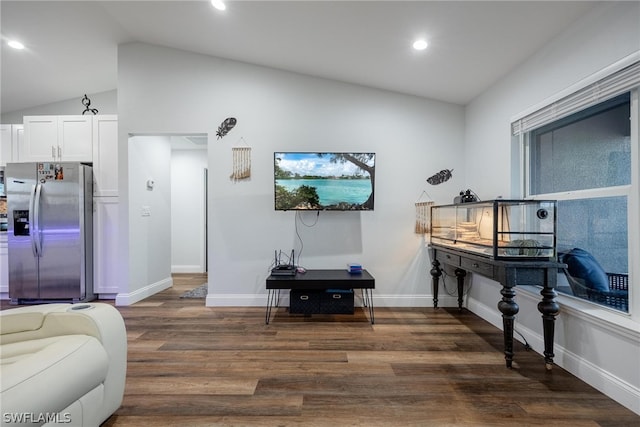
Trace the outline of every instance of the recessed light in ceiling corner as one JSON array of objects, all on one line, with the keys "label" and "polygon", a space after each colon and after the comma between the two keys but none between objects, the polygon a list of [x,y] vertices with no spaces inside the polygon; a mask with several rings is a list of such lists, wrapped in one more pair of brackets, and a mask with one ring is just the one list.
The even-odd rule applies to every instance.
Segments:
[{"label": "recessed light in ceiling corner", "polygon": [[413,42],[413,45],[412,45],[415,50],[420,50],[418,51],[424,50],[428,47],[428,43],[426,40],[422,39],[418,39]]},{"label": "recessed light in ceiling corner", "polygon": [[9,40],[7,43],[7,45],[15,49],[20,50],[25,48],[24,44],[16,40]]},{"label": "recessed light in ceiling corner", "polygon": [[227,8],[226,7],[225,3],[221,0],[211,0],[211,2],[212,6],[218,10],[223,11]]}]

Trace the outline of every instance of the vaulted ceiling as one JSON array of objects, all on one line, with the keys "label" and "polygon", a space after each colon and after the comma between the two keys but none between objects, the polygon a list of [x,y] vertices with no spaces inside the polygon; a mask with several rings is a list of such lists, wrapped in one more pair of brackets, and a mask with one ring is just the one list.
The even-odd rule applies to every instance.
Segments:
[{"label": "vaulted ceiling", "polygon": [[[1,112],[9,112],[117,88],[117,46],[122,43],[144,42],[316,76],[460,104],[467,104],[597,5],[591,1],[250,1],[228,1],[226,11],[218,11],[207,1],[4,1],[0,3],[2,43],[1,52]],[[416,51],[411,46],[415,38],[424,38],[430,44],[426,50]],[[5,43],[13,38],[21,40],[26,49],[14,50]]]}]

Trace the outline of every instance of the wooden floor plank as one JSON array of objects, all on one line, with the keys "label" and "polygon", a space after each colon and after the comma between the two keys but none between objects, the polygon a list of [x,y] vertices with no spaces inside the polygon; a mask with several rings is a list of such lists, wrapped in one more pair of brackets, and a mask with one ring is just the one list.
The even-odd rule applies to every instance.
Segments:
[{"label": "wooden floor plank", "polygon": [[219,377],[207,375],[205,379],[199,376],[177,376],[167,377],[166,375],[161,377],[156,376],[152,377],[136,378],[127,382],[125,390],[125,395],[147,394],[159,395],[174,394],[178,393],[182,395],[254,395],[258,382],[257,378],[250,379],[240,378]]}]

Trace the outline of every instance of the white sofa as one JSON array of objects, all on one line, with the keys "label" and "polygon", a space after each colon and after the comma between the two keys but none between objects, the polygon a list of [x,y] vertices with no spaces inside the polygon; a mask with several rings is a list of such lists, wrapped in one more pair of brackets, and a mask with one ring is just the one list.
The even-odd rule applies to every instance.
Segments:
[{"label": "white sofa", "polygon": [[121,315],[113,306],[102,303],[80,304],[50,304],[13,308],[0,312],[0,406],[3,426],[30,425],[98,426],[119,408],[123,399],[126,372],[127,342],[125,326]]}]

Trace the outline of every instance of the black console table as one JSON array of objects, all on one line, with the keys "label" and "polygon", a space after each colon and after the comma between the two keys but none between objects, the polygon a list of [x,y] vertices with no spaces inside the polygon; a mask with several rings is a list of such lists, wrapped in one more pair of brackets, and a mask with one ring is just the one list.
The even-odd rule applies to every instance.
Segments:
[{"label": "black console table", "polygon": [[278,306],[280,294],[280,290],[319,290],[338,289],[342,290],[361,289],[363,298],[364,306],[369,308],[369,317],[372,324],[374,323],[374,319],[373,298],[372,291],[375,287],[375,280],[368,271],[363,270],[362,273],[352,274],[345,270],[308,270],[304,273],[298,273],[294,275],[271,275],[266,278],[266,287],[268,294],[265,322],[269,324],[271,312],[273,306]]},{"label": "black console table", "polygon": [[464,280],[468,271],[487,277],[498,282],[502,285],[502,300],[497,304],[503,319],[504,350],[506,366],[511,369],[513,358],[513,333],[515,316],[519,311],[519,307],[514,300],[516,285],[540,285],[544,288],[541,291],[542,299],[538,304],[538,309],[542,315],[543,325],[545,366],[549,370],[553,367],[553,354],[555,317],[559,312],[559,307],[555,300],[558,269],[565,265],[554,261],[536,260],[496,260],[445,247],[430,244],[429,249],[432,261],[432,268],[430,272],[432,277],[434,308],[437,308],[439,279],[442,274],[443,264],[453,267],[458,287],[458,307],[462,310],[462,299]]}]

